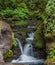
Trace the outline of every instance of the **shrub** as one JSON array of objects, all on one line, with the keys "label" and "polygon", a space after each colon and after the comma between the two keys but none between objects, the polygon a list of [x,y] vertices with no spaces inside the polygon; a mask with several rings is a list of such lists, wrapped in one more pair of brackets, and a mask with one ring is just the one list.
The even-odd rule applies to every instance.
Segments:
[{"label": "shrub", "polygon": [[51,58],[53,58],[55,55],[55,43],[52,43],[50,49],[49,48],[50,51],[48,56]]},{"label": "shrub", "polygon": [[55,0],[49,0],[46,6],[45,11],[47,16],[44,21],[45,27],[45,32],[46,34],[50,33],[55,32]]},{"label": "shrub", "polygon": [[17,17],[23,19],[27,18],[28,16],[28,9],[25,3],[21,3],[19,6],[19,7],[16,8],[13,13],[15,17]]},{"label": "shrub", "polygon": [[13,10],[12,10],[8,8],[6,8],[6,9],[1,11],[0,14],[4,16],[5,17],[12,17],[13,15]]}]

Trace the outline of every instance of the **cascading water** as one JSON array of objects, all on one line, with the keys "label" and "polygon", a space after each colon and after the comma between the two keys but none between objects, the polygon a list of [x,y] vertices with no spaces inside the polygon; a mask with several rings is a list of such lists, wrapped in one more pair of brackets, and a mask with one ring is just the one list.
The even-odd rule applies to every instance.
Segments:
[{"label": "cascading water", "polygon": [[17,43],[19,43],[19,47],[21,51],[21,54],[23,54],[23,50],[20,40],[16,38]]},{"label": "cascading water", "polygon": [[23,51],[25,55],[30,55],[28,56],[33,55],[33,51],[32,44],[34,33],[33,32],[27,35],[30,37],[26,38],[26,40],[27,44],[25,44],[24,49],[24,51]]},{"label": "cascading water", "polygon": [[33,56],[33,49],[32,45],[27,43],[24,47],[24,51],[23,51],[25,55],[28,55],[31,56],[29,55]]},{"label": "cascading water", "polygon": [[33,40],[34,34],[33,32],[27,35],[30,37],[26,38],[27,45],[26,43],[23,50],[20,40],[16,38],[16,40],[18,43],[22,54],[21,55],[17,60],[13,60],[12,63],[26,63],[30,64],[34,63],[32,64],[44,63],[44,60],[40,59],[37,59],[33,57],[33,52],[32,48],[33,50],[32,45]]}]

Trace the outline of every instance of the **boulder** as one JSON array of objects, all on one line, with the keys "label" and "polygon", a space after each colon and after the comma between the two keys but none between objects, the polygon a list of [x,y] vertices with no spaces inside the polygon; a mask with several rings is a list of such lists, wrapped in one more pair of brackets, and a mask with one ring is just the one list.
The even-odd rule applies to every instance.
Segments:
[{"label": "boulder", "polygon": [[6,53],[7,50],[11,47],[12,37],[12,31],[9,24],[5,22],[1,21],[0,22],[0,62],[4,62],[3,59],[3,54]]}]

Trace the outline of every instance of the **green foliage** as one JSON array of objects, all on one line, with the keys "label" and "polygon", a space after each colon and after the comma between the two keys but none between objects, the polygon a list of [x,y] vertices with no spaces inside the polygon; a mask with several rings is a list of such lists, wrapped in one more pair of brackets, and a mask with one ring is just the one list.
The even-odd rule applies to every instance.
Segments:
[{"label": "green foliage", "polygon": [[[38,0],[30,0],[30,1],[28,1],[27,3],[25,3],[26,0],[23,1],[22,0],[5,0],[3,1],[3,0],[0,0],[1,7],[0,6],[2,13],[4,13],[5,16],[7,11],[7,15],[9,13],[9,14],[12,14],[12,16],[14,16],[14,17],[21,17],[23,19],[23,18],[27,18],[28,17],[28,10],[31,10],[34,9],[35,11],[38,11],[38,8],[37,8],[36,3],[39,3],[40,2],[40,6],[42,2],[44,3],[46,3],[46,1],[43,1],[41,0],[41,1]],[[10,12],[12,10],[13,12]],[[40,16],[39,14],[38,16]],[[5,14],[4,11],[5,11]],[[12,14],[12,13],[14,13]],[[28,5],[29,5],[29,6]],[[33,13],[33,12],[32,12]],[[13,14],[14,14],[14,15]]]},{"label": "green foliage", "polygon": [[40,10],[36,10],[36,12],[35,10],[33,16],[35,16],[37,18],[41,18],[41,20],[44,20],[46,16],[44,12],[43,14]]},{"label": "green foliage", "polygon": [[32,1],[34,0],[30,0],[29,3],[29,7],[32,9],[34,9],[36,6],[34,2]]},{"label": "green foliage", "polygon": [[12,45],[17,46],[17,43],[14,36],[14,33],[12,31]]},{"label": "green foliage", "polygon": [[27,21],[23,20],[19,21],[16,21],[15,24],[11,24],[12,26],[19,25],[27,25],[29,23]]},{"label": "green foliage", "polygon": [[[0,9],[1,9],[0,13],[6,20],[7,22],[7,18],[11,17],[9,18],[13,19],[11,18],[18,18],[20,23],[22,19],[23,20],[26,19],[24,20],[31,18],[34,20],[35,17],[35,19],[39,18],[44,19],[45,18],[45,14],[44,13],[42,14],[41,8],[45,7],[45,3],[48,1],[44,0],[46,1],[40,0],[42,1],[36,0],[28,0],[30,1],[24,0],[0,0],[0,5],[1,3]],[[12,21],[11,19],[11,23],[12,25]],[[44,6],[43,7],[43,5],[44,5]],[[25,25],[25,24],[24,23],[24,25]]]},{"label": "green foliage", "polygon": [[16,43],[15,37],[12,41],[12,45],[17,46],[17,41]]},{"label": "green foliage", "polygon": [[49,20],[45,21],[47,20],[44,21],[46,26],[46,30],[45,28],[46,33],[50,33],[55,31],[55,20],[50,20],[52,19]]},{"label": "green foliage", "polygon": [[12,45],[17,46],[17,43],[15,39],[13,39]]},{"label": "green foliage", "polygon": [[7,53],[7,57],[9,57],[13,56],[13,51],[12,50],[8,50]]},{"label": "green foliage", "polygon": [[4,55],[4,58],[11,57],[13,56],[13,51],[9,49]]},{"label": "green foliage", "polygon": [[[29,0],[27,4],[28,4],[28,6],[31,10],[36,10],[36,9],[39,9],[39,7],[44,8],[48,0]],[[40,6],[38,7],[38,6]]]},{"label": "green foliage", "polygon": [[13,10],[12,10],[8,8],[6,8],[6,9],[1,11],[0,14],[4,16],[5,17],[12,17],[13,15]]},{"label": "green foliage", "polygon": [[19,4],[20,2],[21,4],[22,0],[0,0],[0,6],[1,10],[3,10],[7,8],[8,7],[11,9],[15,9]]},{"label": "green foliage", "polygon": [[51,49],[53,50],[49,53],[50,58],[51,57],[55,56],[55,49]]},{"label": "green foliage", "polygon": [[55,43],[53,43],[51,44],[50,53],[47,55],[51,58],[55,57]]},{"label": "green foliage", "polygon": [[[11,5],[11,9],[10,6],[7,6],[6,8],[0,11],[0,13],[3,16],[3,18],[5,18],[5,20],[7,20],[7,18],[11,18],[11,20],[10,20],[11,22],[10,23],[11,25],[14,25],[12,22],[12,18],[20,19],[18,21],[16,21],[15,25],[26,25],[27,24],[27,22],[26,23],[24,19],[27,19],[30,16],[28,15],[28,8],[27,5],[25,3],[21,2],[22,3],[16,4],[17,6],[14,9],[13,6]],[[11,1],[13,3],[13,0],[10,0],[9,2]],[[7,2],[6,5],[7,5]],[[16,0],[15,1],[16,1]],[[16,2],[15,2],[16,3]],[[17,2],[18,3],[18,2]],[[15,5],[14,5],[15,6]]]},{"label": "green foliage", "polygon": [[25,3],[21,3],[19,6],[19,7],[16,8],[13,13],[15,17],[23,19],[28,17],[28,9]]},{"label": "green foliage", "polygon": [[52,65],[51,63],[55,61],[55,43],[54,41],[51,45],[51,47],[50,47],[48,55],[46,60],[46,64],[49,65],[51,64]]},{"label": "green foliage", "polygon": [[[47,63],[47,65],[50,65],[50,64],[52,65],[51,63],[52,63],[53,61],[55,61],[55,42],[54,43],[52,43],[54,40],[53,39],[55,39],[53,36],[53,32],[55,34],[55,0],[49,0],[46,6],[45,11],[46,12],[46,15],[47,17],[45,18],[45,20],[44,20],[45,30],[44,31],[45,32],[45,35],[46,37],[50,37],[53,40],[50,42],[51,44],[50,44],[50,48],[48,52],[50,52],[48,53],[47,60],[46,60],[47,62],[46,63]],[[49,62],[50,64],[48,64]],[[50,41],[50,40],[49,40]],[[47,43],[48,43],[48,42]]]},{"label": "green foliage", "polygon": [[34,40],[36,47],[41,48],[45,45],[44,44],[43,41],[44,43],[43,38],[44,40],[42,30],[42,24],[38,23],[40,24],[37,28],[37,29],[34,34]]},{"label": "green foliage", "polygon": [[13,10],[14,9],[11,9],[8,7],[4,10],[1,11],[0,14],[6,17],[10,16],[11,18],[11,16],[23,19],[28,17],[28,9],[25,3],[21,3],[17,8]]},{"label": "green foliage", "polygon": [[55,16],[55,0],[49,0],[46,6],[46,10],[45,8],[47,15],[51,16]]},{"label": "green foliage", "polygon": [[55,32],[55,0],[49,0],[46,6],[46,7],[45,11],[47,16],[44,21],[45,27],[45,34]]},{"label": "green foliage", "polygon": [[38,43],[38,40],[36,44],[35,42],[35,46],[38,48],[43,48],[43,44],[40,40]]}]

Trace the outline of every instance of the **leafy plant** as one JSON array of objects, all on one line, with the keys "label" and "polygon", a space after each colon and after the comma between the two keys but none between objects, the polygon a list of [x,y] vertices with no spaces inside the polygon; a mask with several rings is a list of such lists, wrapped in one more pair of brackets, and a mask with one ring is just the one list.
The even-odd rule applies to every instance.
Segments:
[{"label": "leafy plant", "polygon": [[51,58],[55,57],[55,43],[52,43],[50,49],[49,48],[50,51],[48,55],[49,58]]},{"label": "leafy plant", "polygon": [[6,9],[1,11],[0,14],[4,16],[5,17],[9,17],[13,16],[13,10],[12,10],[8,8],[6,8]]},{"label": "leafy plant", "polygon": [[19,7],[13,8],[15,9],[8,7],[7,7],[3,10],[0,12],[0,14],[4,16],[5,17],[9,18],[10,17],[14,17],[24,19],[28,17],[28,9],[25,3],[19,3],[21,4],[17,5]]},{"label": "leafy plant", "polygon": [[13,51],[12,50],[8,50],[6,54],[8,58],[9,57],[12,57],[13,55]]},{"label": "leafy plant", "polygon": [[45,32],[46,34],[49,33],[55,32],[55,0],[49,0],[46,6],[46,7],[45,11],[47,16],[44,21],[45,27]]},{"label": "leafy plant", "polygon": [[[20,6],[16,8],[13,13],[15,17],[19,17],[19,18],[23,19],[28,17],[28,9],[25,3],[23,3],[19,5]],[[21,7],[21,5],[22,5],[22,6]]]},{"label": "leafy plant", "polygon": [[15,21],[15,23],[9,25],[12,25],[10,26],[21,25],[27,25],[28,23],[28,22],[24,20],[19,20],[21,21]]},{"label": "leafy plant", "polygon": [[29,6],[32,10],[33,9],[37,6],[36,5],[33,0],[30,0],[29,2]]},{"label": "leafy plant", "polygon": [[17,41],[16,43],[15,37],[12,42],[12,45],[17,46]]},{"label": "leafy plant", "polygon": [[46,6],[46,10],[45,8],[47,15],[51,16],[55,16],[55,0],[49,0]]}]

